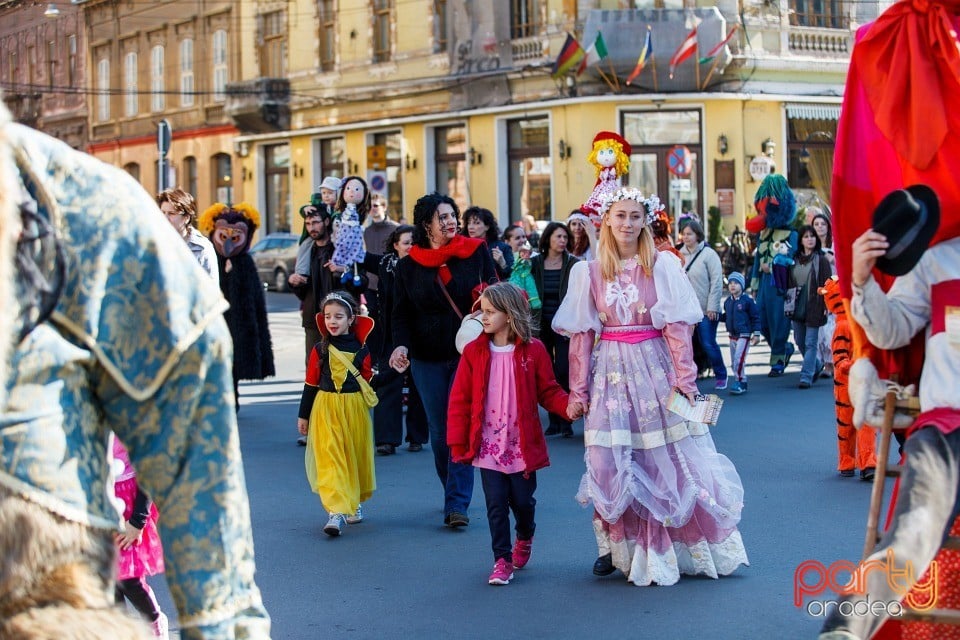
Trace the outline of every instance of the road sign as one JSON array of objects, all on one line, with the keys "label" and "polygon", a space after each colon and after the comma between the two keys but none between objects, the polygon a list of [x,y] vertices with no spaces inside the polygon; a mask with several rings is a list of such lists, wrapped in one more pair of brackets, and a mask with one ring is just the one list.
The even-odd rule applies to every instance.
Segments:
[{"label": "road sign", "polygon": [[690,192],[692,189],[691,179],[685,179],[675,178],[670,181],[670,191],[675,192]]},{"label": "road sign", "polygon": [[162,119],[157,123],[158,129],[157,141],[159,154],[162,156],[166,156],[169,151],[171,143],[172,131],[171,127],[166,119]]},{"label": "road sign", "polygon": [[387,176],[386,171],[381,171],[367,170],[367,182],[372,194],[378,194],[383,196],[385,200],[389,198]]},{"label": "road sign", "polygon": [[755,157],[750,163],[749,168],[749,172],[752,178],[756,181],[761,181],[768,175],[775,171],[775,162],[770,158],[763,155]]},{"label": "road sign", "polygon": [[386,145],[372,145],[367,147],[367,166],[368,170],[382,170],[386,168]]},{"label": "road sign", "polygon": [[673,175],[681,178],[685,178],[689,176],[692,170],[692,154],[688,147],[681,145],[676,145],[668,152],[667,159],[667,167],[669,172]]}]

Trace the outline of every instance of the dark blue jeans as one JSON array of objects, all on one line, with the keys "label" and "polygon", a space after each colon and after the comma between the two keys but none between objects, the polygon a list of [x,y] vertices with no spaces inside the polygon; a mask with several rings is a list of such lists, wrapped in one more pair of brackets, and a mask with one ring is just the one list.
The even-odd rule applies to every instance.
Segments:
[{"label": "dark blue jeans", "polygon": [[436,471],[445,491],[444,508],[445,516],[454,512],[466,514],[471,500],[474,482],[474,470],[472,465],[452,462],[447,444],[447,413],[450,391],[456,371],[459,359],[436,362],[411,359],[411,372],[425,409],[430,435],[430,441],[435,461]]},{"label": "dark blue jeans", "polygon": [[513,511],[516,522],[517,538],[524,540],[532,539],[535,531],[535,509],[536,501],[533,496],[537,485],[535,472],[530,473],[528,478],[524,478],[524,472],[508,474],[502,472],[481,468],[480,473],[486,504],[488,521],[491,535],[494,560],[504,558],[512,562],[512,544],[510,528],[510,511]]},{"label": "dark blue jeans", "polygon": [[699,323],[697,333],[699,337],[700,343],[707,355],[711,363],[711,366],[718,381],[727,379],[727,371],[724,362],[721,350],[718,345],[716,337],[719,320],[709,320],[705,314],[703,318]]}]

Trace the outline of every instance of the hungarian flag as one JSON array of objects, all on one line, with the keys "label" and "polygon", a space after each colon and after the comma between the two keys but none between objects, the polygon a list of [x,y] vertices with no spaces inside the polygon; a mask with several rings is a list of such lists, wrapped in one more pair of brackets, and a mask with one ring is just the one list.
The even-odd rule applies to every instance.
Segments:
[{"label": "hungarian flag", "polygon": [[653,57],[652,42],[652,30],[649,24],[644,45],[640,53],[636,66],[626,80],[626,84],[630,85],[632,81],[636,79],[642,71],[645,66]]},{"label": "hungarian flag", "polygon": [[579,75],[585,71],[587,67],[598,63],[608,56],[608,52],[601,33],[599,31],[594,42],[586,51],[585,55],[576,74]]},{"label": "hungarian flag", "polygon": [[556,80],[578,65],[585,55],[584,51],[580,44],[573,36],[568,33],[564,44],[557,59],[555,61],[550,75]]},{"label": "hungarian flag", "polygon": [[724,39],[717,45],[708,52],[706,56],[700,58],[698,63],[703,64],[711,62],[720,52],[727,43],[728,43],[739,28],[739,24],[735,24]]},{"label": "hungarian flag", "polygon": [[672,80],[676,68],[686,60],[693,56],[697,49],[697,31],[698,27],[694,27],[688,34],[672,56],[669,65],[669,76]]}]

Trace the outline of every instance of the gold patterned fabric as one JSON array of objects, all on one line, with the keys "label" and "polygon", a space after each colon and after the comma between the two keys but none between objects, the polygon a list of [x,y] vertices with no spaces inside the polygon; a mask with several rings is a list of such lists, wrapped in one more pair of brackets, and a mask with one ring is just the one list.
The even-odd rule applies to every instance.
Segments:
[{"label": "gold patterned fabric", "polygon": [[0,408],[0,485],[62,517],[112,536],[120,517],[107,498],[110,480],[107,447],[109,433],[114,430],[127,446],[140,483],[160,508],[160,532],[166,548],[167,579],[181,618],[182,638],[269,638],[269,620],[254,581],[253,545],[234,408],[231,372],[231,342],[222,315],[226,304],[218,289],[140,186],[125,173],[27,128],[7,123],[2,128],[16,164],[0,163],[0,170],[14,172],[41,216],[51,224],[64,249],[67,270],[62,294],[51,318],[33,329],[13,350],[10,375],[3,381],[7,398]]}]

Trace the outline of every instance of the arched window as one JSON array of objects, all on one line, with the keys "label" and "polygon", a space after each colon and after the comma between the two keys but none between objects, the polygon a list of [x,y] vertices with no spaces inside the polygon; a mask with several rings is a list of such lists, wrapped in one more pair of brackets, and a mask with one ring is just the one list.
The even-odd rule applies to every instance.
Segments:
[{"label": "arched window", "polygon": [[140,164],[132,162],[124,165],[123,169],[137,181],[140,182]]},{"label": "arched window", "polygon": [[213,88],[214,94],[213,98],[215,102],[221,102],[225,100],[226,85],[228,81],[227,40],[227,34],[226,30],[219,30],[213,33]]},{"label": "arched window", "polygon": [[129,117],[135,116],[139,113],[138,94],[138,57],[136,52],[130,52],[125,55],[124,68],[125,110],[125,115]]},{"label": "arched window", "polygon": [[183,177],[184,187],[188,192],[196,197],[198,190],[197,159],[192,156],[186,156],[183,161]]}]

